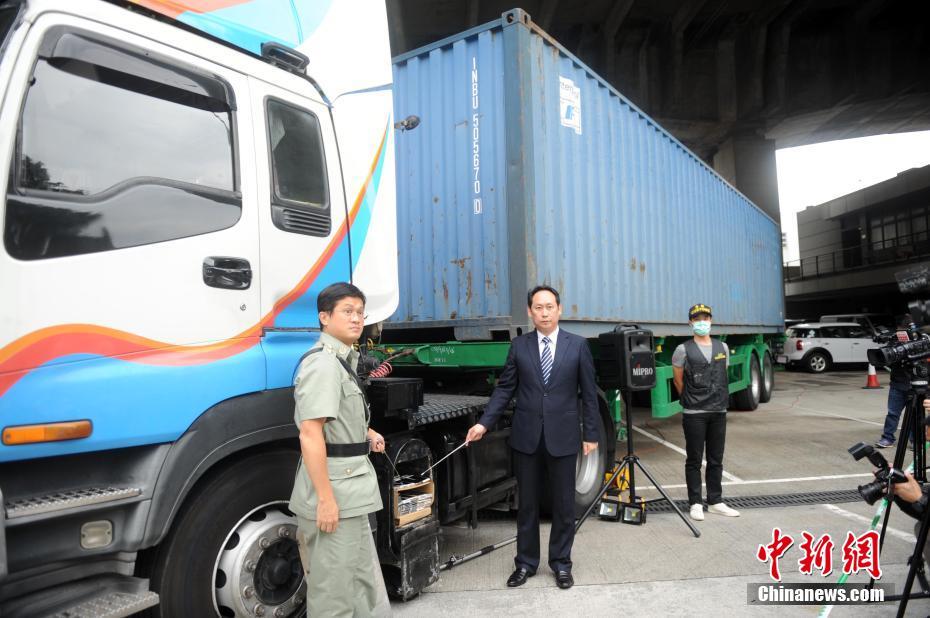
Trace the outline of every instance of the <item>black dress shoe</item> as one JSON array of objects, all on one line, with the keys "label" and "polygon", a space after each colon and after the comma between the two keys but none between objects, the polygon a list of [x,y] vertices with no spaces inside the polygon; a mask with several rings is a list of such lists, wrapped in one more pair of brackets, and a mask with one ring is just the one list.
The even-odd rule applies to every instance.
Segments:
[{"label": "black dress shoe", "polygon": [[573,587],[574,581],[570,571],[561,570],[556,572],[556,580],[557,586],[561,589],[567,589]]},{"label": "black dress shoe", "polygon": [[525,584],[528,578],[533,576],[536,573],[528,571],[528,569],[520,567],[521,568],[516,568],[507,581],[507,587],[517,587]]}]

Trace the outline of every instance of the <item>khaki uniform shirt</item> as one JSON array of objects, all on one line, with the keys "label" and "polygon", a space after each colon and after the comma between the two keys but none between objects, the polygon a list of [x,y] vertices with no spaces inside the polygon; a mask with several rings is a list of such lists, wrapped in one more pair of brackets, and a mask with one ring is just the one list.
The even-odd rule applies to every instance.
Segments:
[{"label": "khaki uniform shirt", "polygon": [[[358,353],[324,331],[316,347],[322,347],[322,351],[307,356],[300,365],[295,380],[295,422],[299,428],[303,420],[326,418],[323,433],[327,444],[361,443],[367,440],[368,421],[362,393],[355,381],[340,363],[339,358],[346,360],[353,369],[357,369]],[[327,457],[329,475],[340,518],[354,517],[380,510],[382,506],[375,470],[368,455],[351,457]],[[299,462],[289,506],[293,513],[310,520],[316,520],[318,497],[302,458]]]}]

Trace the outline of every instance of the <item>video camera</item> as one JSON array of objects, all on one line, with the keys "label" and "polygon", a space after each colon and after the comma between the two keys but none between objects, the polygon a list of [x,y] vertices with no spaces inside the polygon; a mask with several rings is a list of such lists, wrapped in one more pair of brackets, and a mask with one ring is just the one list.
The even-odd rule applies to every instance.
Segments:
[{"label": "video camera", "polygon": [[[913,363],[930,358],[930,337],[920,331],[920,327],[930,325],[930,300],[917,300],[907,303],[911,322],[904,328],[893,332],[883,328],[873,337],[873,341],[883,347],[868,349],[867,354],[869,363],[878,368],[891,367],[903,363]],[[902,294],[911,294],[930,290],[930,268],[925,264],[895,273],[899,289]]]},{"label": "video camera", "polygon": [[900,363],[919,361],[930,357],[930,336],[920,333],[915,323],[911,323],[906,330],[900,330],[893,332],[883,330],[873,337],[874,342],[883,346],[867,350],[868,362],[877,368],[893,366]]},{"label": "video camera", "polygon": [[857,462],[865,456],[878,469],[875,473],[876,480],[857,487],[859,494],[869,505],[873,505],[878,499],[884,496],[891,498],[892,494],[892,485],[908,481],[905,475],[901,470],[889,466],[888,462],[883,455],[875,450],[873,446],[860,442],[847,449]]}]

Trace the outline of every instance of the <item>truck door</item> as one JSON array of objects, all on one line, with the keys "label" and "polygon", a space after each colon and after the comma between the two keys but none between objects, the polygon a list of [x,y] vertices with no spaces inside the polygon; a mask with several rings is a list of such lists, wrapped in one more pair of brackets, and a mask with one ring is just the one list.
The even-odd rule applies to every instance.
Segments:
[{"label": "truck door", "polygon": [[0,211],[4,234],[0,271],[4,300],[0,305],[0,414],[5,426],[91,418],[94,430],[90,438],[62,443],[0,448],[0,460],[172,441],[200,414],[219,401],[264,388],[264,360],[260,349],[257,215],[250,105],[245,76],[173,47],[103,23],[50,13],[39,17],[24,40],[0,113],[0,143],[11,181]]},{"label": "truck door", "polygon": [[285,89],[251,77],[252,107],[263,116],[263,121],[255,124],[256,162],[258,193],[262,289],[261,304],[265,334],[263,345],[267,359],[269,389],[291,385],[297,360],[317,340],[319,327],[316,299],[320,291],[330,283],[350,280],[350,263],[346,221],[346,204],[343,194],[335,135],[327,106],[309,96],[313,94],[309,82],[284,74],[285,81],[294,81],[295,90]]}]

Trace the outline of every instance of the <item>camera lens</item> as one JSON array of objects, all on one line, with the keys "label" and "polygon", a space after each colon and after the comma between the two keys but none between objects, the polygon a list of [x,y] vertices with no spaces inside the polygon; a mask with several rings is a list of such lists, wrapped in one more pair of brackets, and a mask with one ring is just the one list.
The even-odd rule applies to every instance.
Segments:
[{"label": "camera lens", "polygon": [[869,505],[873,505],[879,499],[884,495],[885,487],[884,483],[877,480],[867,484],[858,486],[858,491],[860,495]]}]

